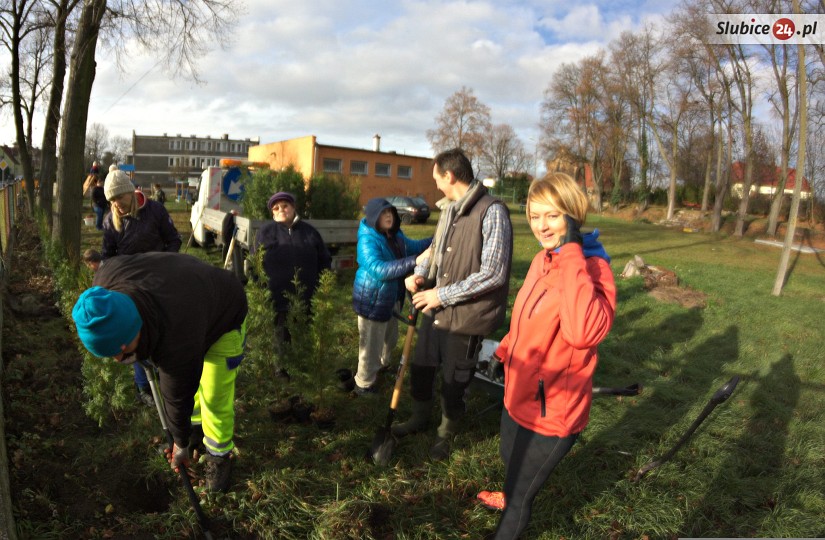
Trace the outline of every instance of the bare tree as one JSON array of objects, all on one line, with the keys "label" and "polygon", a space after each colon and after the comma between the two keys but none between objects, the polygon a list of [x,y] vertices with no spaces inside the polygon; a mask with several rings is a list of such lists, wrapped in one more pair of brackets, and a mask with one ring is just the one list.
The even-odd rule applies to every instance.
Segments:
[{"label": "bare tree", "polygon": [[[773,44],[763,46],[765,56],[770,63],[774,77],[775,85],[769,95],[769,100],[782,123],[782,128],[780,154],[780,174],[776,182],[776,190],[774,194],[770,210],[767,231],[768,235],[775,237],[782,203],[785,198],[785,187],[788,179],[789,165],[798,116],[797,102],[793,98],[796,93],[796,79],[794,75],[797,58],[796,47]],[[771,0],[770,5],[764,2],[763,9],[775,8],[776,0]]]},{"label": "bare tree", "polygon": [[498,180],[502,180],[509,173],[522,173],[527,172],[531,161],[525,150],[522,142],[516,134],[514,129],[509,124],[499,124],[492,127],[488,132],[481,156],[481,166],[491,172]]},{"label": "bare tree", "polygon": [[71,56],[69,77],[60,134],[60,155],[57,172],[57,213],[52,232],[52,239],[72,261],[78,259],[80,247],[80,220],[83,202],[81,184],[85,167],[84,162],[85,135],[88,113],[89,101],[96,72],[95,54],[101,22],[106,10],[106,0],[86,0],[83,6]]},{"label": "bare tree", "polygon": [[680,64],[679,48],[668,47],[668,61],[662,65],[662,70],[650,70],[647,83],[651,100],[651,126],[658,149],[669,170],[668,203],[666,219],[672,220],[675,212],[680,132],[684,118],[694,106],[693,96],[694,88],[693,81],[688,77]]},{"label": "bare tree", "polygon": [[[90,95],[95,75],[95,52],[104,24],[106,31],[104,45],[111,47],[119,60],[125,52],[127,42],[135,42],[160,54],[160,60],[177,73],[183,73],[197,80],[197,58],[213,44],[225,44],[232,35],[229,31],[241,10],[237,0],[201,0],[186,2],[175,0],[140,1],[128,0],[85,0],[80,16],[71,56],[70,71],[62,119],[60,157],[57,170],[58,196],[57,212],[52,237],[71,259],[79,256],[81,197],[81,190],[76,187],[83,174],[84,145]],[[103,17],[108,13],[112,15],[107,20]]]},{"label": "bare tree", "polygon": [[542,106],[542,116],[540,124],[542,131],[542,139],[551,151],[558,155],[570,155],[572,159],[586,163],[590,166],[593,182],[593,189],[589,194],[597,211],[601,211],[602,206],[603,180],[603,162],[606,154],[604,139],[605,112],[603,107],[600,83],[605,70],[603,50],[596,55],[584,58],[576,64],[562,64],[546,91]]},{"label": "bare tree", "polygon": [[[42,92],[38,74],[42,66],[42,35],[40,31],[43,25],[36,0],[11,0],[0,3],[0,39],[10,54],[11,64],[10,84],[12,113],[14,121],[20,159],[26,184],[26,198],[30,211],[34,206],[34,175],[32,157],[31,128],[31,119],[36,101]],[[29,64],[25,60],[27,53],[36,52],[35,58]],[[28,95],[24,95],[25,86],[29,87]],[[37,38],[31,41],[26,40],[30,35]],[[27,126],[24,111],[28,120]]]},{"label": "bare tree", "polygon": [[612,57],[603,70],[597,75],[598,85],[602,88],[599,94],[600,104],[604,114],[601,132],[605,153],[604,167],[609,176],[612,187],[610,197],[610,202],[613,212],[618,211],[622,196],[623,182],[628,173],[626,156],[631,132],[631,117],[632,113],[631,98],[626,91],[622,78],[615,71],[606,67],[615,65]]},{"label": "bare tree", "polygon": [[611,60],[614,75],[619,80],[621,91],[629,102],[631,115],[628,124],[628,134],[635,143],[635,157],[638,164],[638,211],[642,212],[647,209],[650,201],[650,188],[649,175],[651,168],[651,161],[649,147],[651,97],[648,86],[645,82],[651,77],[650,72],[656,69],[654,65],[657,57],[657,48],[653,27],[647,26],[640,32],[625,32],[610,46]]},{"label": "bare tree", "polygon": [[103,160],[104,154],[109,151],[109,131],[104,125],[97,123],[93,123],[87,129],[85,139],[85,152],[86,160],[85,164],[87,168],[91,165],[93,161],[97,161],[102,164]]},{"label": "bare tree", "polygon": [[463,87],[446,100],[443,110],[436,119],[436,128],[427,131],[426,135],[434,152],[438,153],[451,148],[462,148],[474,164],[478,167],[491,127],[491,119],[489,107],[478,100],[471,88]]},{"label": "bare tree", "polygon": [[[801,173],[805,168],[807,137],[807,77],[805,61],[805,46],[801,44],[797,46],[798,52],[798,88],[799,118],[799,149],[797,155],[797,173],[791,205],[788,224],[779,265],[772,292],[774,296],[780,296],[786,280],[791,248],[797,223],[798,213],[801,196],[801,189],[802,183]],[[801,12],[798,0],[793,0],[793,10],[797,15]]]},{"label": "bare tree", "polygon": [[128,155],[131,155],[132,149],[132,142],[129,138],[121,136],[113,136],[109,141],[109,147],[114,161],[118,163],[126,163]]},{"label": "bare tree", "polygon": [[41,149],[40,187],[38,199],[39,206],[46,216],[47,224],[51,227],[53,223],[53,187],[56,181],[57,161],[57,140],[67,67],[67,29],[69,19],[80,0],[49,0],[49,8],[45,13],[50,23],[52,31],[52,62],[50,89],[47,107]]}]

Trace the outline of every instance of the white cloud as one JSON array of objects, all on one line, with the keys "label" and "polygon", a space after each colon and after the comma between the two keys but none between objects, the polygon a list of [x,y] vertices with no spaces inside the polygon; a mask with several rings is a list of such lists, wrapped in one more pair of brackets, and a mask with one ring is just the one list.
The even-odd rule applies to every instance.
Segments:
[{"label": "white cloud", "polygon": [[[108,53],[101,49],[88,122],[104,123],[113,135],[178,133],[216,136],[260,137],[263,143],[312,133],[323,143],[370,147],[373,134],[382,134],[382,148],[421,155],[432,154],[425,136],[448,97],[463,86],[473,89],[477,98],[490,107],[495,123],[510,123],[522,137],[536,136],[542,95],[558,66],[592,53],[645,14],[631,5],[621,14],[615,4],[607,20],[604,9],[594,4],[569,7],[568,3],[527,0],[501,2],[413,0],[382,4],[364,1],[304,0],[249,0],[227,49],[215,48],[199,61],[202,85],[169,76],[157,62],[157,56],[132,51],[125,75],[118,72]],[[14,132],[2,130],[0,136],[10,141]]]}]

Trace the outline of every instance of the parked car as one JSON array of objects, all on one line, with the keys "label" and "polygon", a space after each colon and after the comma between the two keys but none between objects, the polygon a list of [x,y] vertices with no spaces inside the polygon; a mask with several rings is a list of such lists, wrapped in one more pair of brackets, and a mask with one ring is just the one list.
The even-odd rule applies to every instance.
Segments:
[{"label": "parked car", "polygon": [[426,223],[430,216],[430,211],[429,207],[424,199],[420,197],[398,196],[392,196],[385,199],[396,208],[402,223],[408,224],[414,221],[418,223]]}]

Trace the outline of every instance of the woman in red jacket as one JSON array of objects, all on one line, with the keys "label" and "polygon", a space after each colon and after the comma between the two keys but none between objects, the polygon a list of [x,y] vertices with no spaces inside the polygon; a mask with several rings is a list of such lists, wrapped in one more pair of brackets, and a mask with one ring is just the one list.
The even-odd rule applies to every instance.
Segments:
[{"label": "woman in red jacket", "polygon": [[494,354],[505,366],[505,395],[501,423],[500,452],[506,468],[504,493],[482,491],[478,496],[486,506],[503,510],[494,539],[517,539],[529,522],[534,498],[553,470],[570,449],[588,422],[592,395],[592,379],[597,363],[597,346],[610,330],[615,315],[616,291],[608,256],[598,239],[598,230],[582,235],[579,228],[585,221],[588,203],[585,194],[571,177],[563,173],[551,173],[532,184],[529,190],[526,211],[530,227],[543,249],[535,256],[513,307],[509,331]]}]

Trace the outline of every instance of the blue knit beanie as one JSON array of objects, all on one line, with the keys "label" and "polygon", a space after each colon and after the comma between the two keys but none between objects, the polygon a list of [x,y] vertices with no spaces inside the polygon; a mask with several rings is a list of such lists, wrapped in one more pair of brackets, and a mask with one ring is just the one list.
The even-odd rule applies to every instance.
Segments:
[{"label": "blue knit beanie", "polygon": [[125,294],[96,286],[83,292],[73,308],[72,313],[80,340],[91,353],[100,358],[111,357],[121,353],[121,346],[130,344],[138,334],[142,326],[142,320],[132,299]]}]

